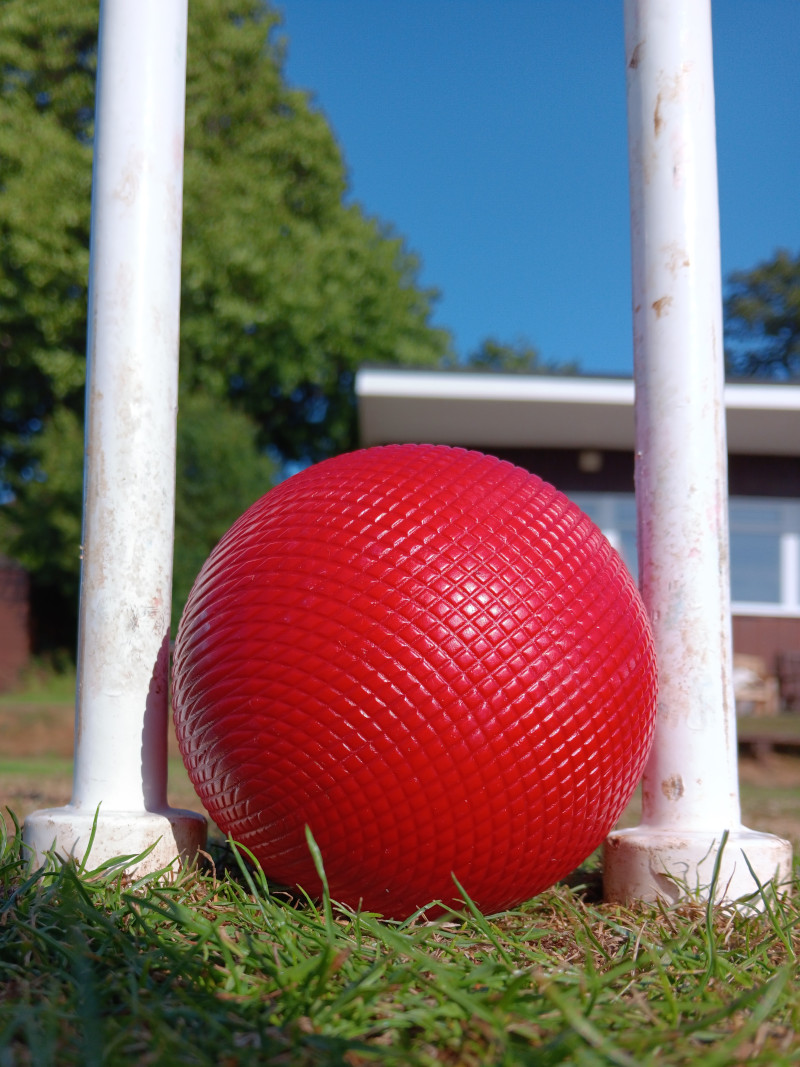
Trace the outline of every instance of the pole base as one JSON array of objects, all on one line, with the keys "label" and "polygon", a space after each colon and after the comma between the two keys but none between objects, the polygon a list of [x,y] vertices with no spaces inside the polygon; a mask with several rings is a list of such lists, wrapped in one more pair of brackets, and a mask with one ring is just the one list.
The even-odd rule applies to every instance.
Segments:
[{"label": "pole base", "polygon": [[[762,889],[779,893],[783,892],[792,874],[792,848],[790,843],[776,836],[740,827],[729,832],[720,857],[724,832],[670,830],[640,826],[610,833],[604,845],[604,897],[607,902],[625,904],[635,901],[677,903],[681,901],[708,901],[712,896],[715,903],[735,904],[743,910],[763,911],[764,905]],[[715,878],[717,861],[720,867]]]},{"label": "pole base", "polygon": [[[160,811],[90,811],[67,806],[35,811],[25,819],[22,832],[23,840],[29,851],[31,863],[37,866],[47,862],[49,855],[63,861],[72,859],[92,871],[108,861],[119,859],[119,865],[112,865],[111,869],[125,871],[127,878],[139,877],[167,868],[175,872],[192,863],[206,842],[206,821],[203,816],[189,810],[166,808]],[[152,850],[142,859],[137,858],[151,846]],[[89,849],[89,842],[94,828],[95,833]]]}]

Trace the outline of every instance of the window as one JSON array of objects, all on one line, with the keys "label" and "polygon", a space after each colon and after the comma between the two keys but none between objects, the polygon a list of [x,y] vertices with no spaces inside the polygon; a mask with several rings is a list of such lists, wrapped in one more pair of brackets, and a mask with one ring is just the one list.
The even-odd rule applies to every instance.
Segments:
[{"label": "window", "polygon": [[[800,501],[765,498],[732,498],[729,507],[731,569],[731,596],[736,614],[800,615]],[[574,493],[571,497],[597,524],[620,553],[634,578],[638,576],[636,545],[636,515],[634,494]]]}]

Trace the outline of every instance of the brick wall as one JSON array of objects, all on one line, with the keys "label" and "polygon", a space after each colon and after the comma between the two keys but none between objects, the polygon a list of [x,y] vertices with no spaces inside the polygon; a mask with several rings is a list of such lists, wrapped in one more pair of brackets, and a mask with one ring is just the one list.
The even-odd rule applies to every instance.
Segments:
[{"label": "brick wall", "polygon": [[30,654],[29,582],[26,572],[13,562],[0,558],[0,691],[13,687],[22,669],[27,665]]}]

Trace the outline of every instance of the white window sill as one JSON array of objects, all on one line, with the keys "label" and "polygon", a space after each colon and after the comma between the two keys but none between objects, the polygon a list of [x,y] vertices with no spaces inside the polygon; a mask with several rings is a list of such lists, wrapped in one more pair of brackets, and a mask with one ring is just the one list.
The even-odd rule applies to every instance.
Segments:
[{"label": "white window sill", "polygon": [[800,605],[788,605],[773,603],[733,602],[731,606],[732,615],[739,616],[771,617],[778,618],[800,618]]}]

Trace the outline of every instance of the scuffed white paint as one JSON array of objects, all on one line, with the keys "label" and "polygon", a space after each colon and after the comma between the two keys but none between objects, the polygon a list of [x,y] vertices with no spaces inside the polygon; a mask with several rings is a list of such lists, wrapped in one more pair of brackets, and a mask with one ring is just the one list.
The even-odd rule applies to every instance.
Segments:
[{"label": "scuffed white paint", "polygon": [[205,838],[205,820],[198,814],[168,810],[166,796],[166,757],[169,638],[173,540],[187,10],[186,0],[103,0],[100,15],[87,352],[87,423],[73,797],[69,807],[33,813],[25,822],[24,839],[38,859],[53,845],[60,854],[82,856],[99,809],[91,860],[138,852],[161,840],[142,868],[157,869],[177,857],[193,856]]},{"label": "scuffed white paint", "polygon": [[625,0],[630,173],[635,365],[636,478],[640,583],[653,628],[659,667],[659,696],[655,742],[643,779],[642,826],[610,835],[605,853],[605,893],[611,900],[680,896],[675,884],[706,895],[724,832],[730,834],[721,861],[721,882],[730,900],[757,888],[740,853],[744,850],[761,882],[789,877],[791,847],[781,839],[742,828],[739,802],[730,605],[722,311],[710,0]]}]

